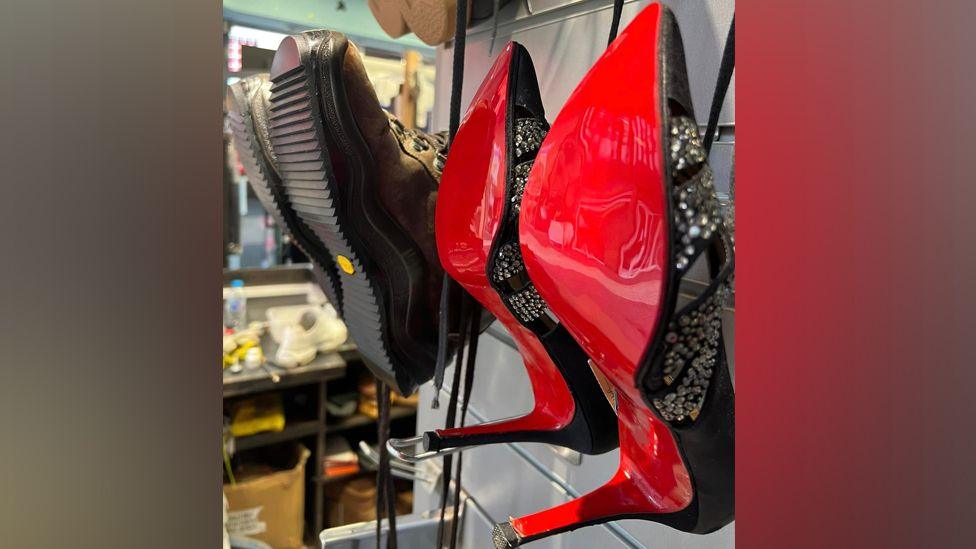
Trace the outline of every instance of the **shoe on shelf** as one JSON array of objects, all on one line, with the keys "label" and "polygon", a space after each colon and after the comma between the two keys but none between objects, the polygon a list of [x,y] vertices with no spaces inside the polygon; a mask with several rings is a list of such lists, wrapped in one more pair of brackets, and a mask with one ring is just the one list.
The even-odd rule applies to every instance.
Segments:
[{"label": "shoe on shelf", "polygon": [[[725,526],[734,519],[734,398],[722,332],[722,312],[733,267],[733,246],[715,195],[711,171],[695,123],[680,32],[669,8],[652,3],[635,18],[589,71],[556,118],[538,154],[524,192],[519,228],[524,264],[541,297],[590,356],[611,392],[619,417],[620,459],[618,471],[607,484],[573,501],[497,525],[493,537],[497,548],[508,548],[576,528],[624,518],[655,521],[686,532],[705,534]],[[711,282],[700,296],[678,306],[679,284],[698,259],[706,264]],[[620,86],[621,75],[627,75],[628,86]]]},{"label": "shoe on shelf", "polygon": [[281,176],[281,190],[289,211],[288,223],[305,225],[320,240],[319,251],[337,268],[342,302],[339,309],[363,360],[376,376],[406,396],[432,377],[435,364],[439,296],[443,273],[437,255],[433,229],[436,194],[445,156],[446,136],[410,130],[382,109],[364,68],[359,50],[340,33],[320,30],[285,37],[272,62],[268,130]]},{"label": "shoe on shelf", "polygon": [[274,363],[280,367],[289,369],[308,364],[314,359],[318,352],[315,337],[300,324],[293,324],[284,328],[281,342],[275,354]]},{"label": "shoe on shelf", "polygon": [[298,324],[308,331],[313,342],[319,352],[332,352],[345,342],[348,337],[348,332],[347,328],[329,303],[324,306],[312,305],[301,305],[274,307],[268,309],[266,313],[270,335],[275,342],[281,344],[284,340],[286,329],[291,326]]},{"label": "shoe on shelf", "polygon": [[453,142],[438,196],[436,231],[439,254],[446,272],[498,319],[511,334],[523,358],[535,401],[534,409],[524,416],[476,425],[427,432],[422,437],[423,453],[414,450],[421,438],[394,439],[387,445],[395,455],[414,462],[475,445],[517,442],[535,442],[559,445],[587,454],[605,453],[617,446],[617,419],[589,366],[587,355],[550,313],[523,268],[518,238],[518,219],[522,190],[548,127],[532,62],[524,46],[510,42],[498,57],[479,88]]}]

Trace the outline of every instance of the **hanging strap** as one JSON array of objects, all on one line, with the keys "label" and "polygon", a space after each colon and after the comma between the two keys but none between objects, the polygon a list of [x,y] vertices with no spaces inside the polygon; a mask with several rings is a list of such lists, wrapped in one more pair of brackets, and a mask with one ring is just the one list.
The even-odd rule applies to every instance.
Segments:
[{"label": "hanging strap", "polygon": [[431,405],[432,409],[439,409],[440,405],[439,401],[440,391],[443,385],[444,375],[449,354],[451,325],[450,312],[450,296],[452,289],[452,279],[445,273],[442,280],[442,289],[439,302],[438,337],[438,345],[433,382],[434,393]]},{"label": "hanging strap", "polygon": [[[480,308],[469,315],[469,322],[467,335],[468,353],[465,367],[463,397],[461,404],[459,426],[464,428],[468,406],[472,392],[480,328]],[[455,490],[453,505],[453,516],[449,549],[456,549],[458,540],[459,524],[460,499],[462,490],[461,485],[463,452],[457,454],[457,467],[454,480]]]},{"label": "hanging strap", "polygon": [[455,37],[453,45],[453,59],[452,82],[450,105],[449,134],[449,142],[453,141],[458,129],[460,121],[460,108],[463,77],[467,15],[467,2],[463,0],[457,2]]},{"label": "hanging strap", "polygon": [[734,70],[734,58],[735,54],[734,39],[734,26],[735,18],[733,14],[722,56],[717,80],[714,93],[703,143],[707,156],[715,139],[718,126],[718,122],[722,107]]},{"label": "hanging strap", "polygon": [[493,0],[492,9],[493,7],[492,16],[492,28],[490,42],[489,52],[489,56],[493,55],[494,47],[497,35],[498,21],[498,13],[500,9],[500,4],[501,0]]},{"label": "hanging strap", "polygon": [[[452,278],[445,272],[442,281],[442,288],[439,305],[438,346],[434,377],[434,397],[431,405],[433,409],[439,408],[439,396],[443,383],[445,369],[453,350],[452,334],[458,334],[463,323],[463,318],[452,318],[451,311],[459,305],[457,301],[466,299],[466,292],[461,291]],[[453,43],[453,55],[448,140],[448,150],[460,125],[461,96],[463,85],[464,60],[467,14],[467,1],[461,0],[456,3],[456,25]]]},{"label": "hanging strap", "polygon": [[376,548],[381,549],[381,520],[384,507],[388,522],[387,549],[397,549],[395,494],[395,488],[391,470],[390,455],[385,450],[389,437],[390,419],[390,388],[377,378],[376,382],[378,417],[378,446],[379,460],[376,481],[376,508],[377,512],[376,527]]},{"label": "hanging strap", "polygon": [[614,0],[613,7],[613,12],[610,32],[607,44],[609,46],[617,37],[622,10],[624,0]]},{"label": "hanging strap", "polygon": [[[446,509],[450,496],[450,486],[453,464],[453,454],[447,454],[443,457],[441,481],[441,506],[437,534],[438,548],[444,547]],[[453,379],[444,428],[449,429],[454,427],[456,422],[457,406],[462,369],[461,365],[464,359],[465,345],[460,345],[457,354]],[[461,302],[462,316],[466,315],[467,302]]]}]

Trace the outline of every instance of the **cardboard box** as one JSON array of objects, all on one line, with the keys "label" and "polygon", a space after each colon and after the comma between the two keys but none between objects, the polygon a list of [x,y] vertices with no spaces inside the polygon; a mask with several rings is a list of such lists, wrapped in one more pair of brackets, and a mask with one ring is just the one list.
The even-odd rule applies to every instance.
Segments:
[{"label": "cardboard box", "polygon": [[303,549],[305,465],[310,453],[305,447],[296,444],[293,462],[288,468],[277,470],[271,468],[250,467],[237,474],[237,484],[224,484],[224,492],[229,503],[227,530],[232,537],[244,537],[262,541],[277,549]]}]

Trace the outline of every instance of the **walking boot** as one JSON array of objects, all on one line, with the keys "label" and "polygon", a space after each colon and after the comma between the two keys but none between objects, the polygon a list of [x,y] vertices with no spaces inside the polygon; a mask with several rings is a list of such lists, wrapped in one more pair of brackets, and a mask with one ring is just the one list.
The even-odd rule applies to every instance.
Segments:
[{"label": "walking boot", "polygon": [[342,315],[365,363],[378,378],[407,396],[432,376],[435,365],[439,293],[443,275],[434,241],[434,210],[439,179],[444,163],[446,141],[443,134],[428,134],[408,129],[381,108],[357,49],[341,33],[319,30],[285,37],[272,62],[268,126],[275,157],[280,167],[282,191],[295,218],[311,229],[338,270],[342,302]]}]

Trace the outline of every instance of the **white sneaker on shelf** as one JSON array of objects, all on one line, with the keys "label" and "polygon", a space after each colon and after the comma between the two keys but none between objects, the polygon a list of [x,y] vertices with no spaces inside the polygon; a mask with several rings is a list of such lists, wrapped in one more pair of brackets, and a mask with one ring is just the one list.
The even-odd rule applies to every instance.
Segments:
[{"label": "white sneaker on shelf", "polygon": [[269,330],[273,340],[281,345],[284,340],[285,330],[289,327],[300,325],[307,331],[315,347],[321,352],[332,352],[346,341],[348,334],[346,327],[330,303],[323,306],[309,305],[288,306],[269,308],[266,313],[269,323]]},{"label": "white sneaker on shelf", "polygon": [[300,325],[296,324],[285,328],[283,337],[275,355],[275,364],[283,368],[293,368],[310,363],[315,357],[317,353],[317,348],[309,332]]},{"label": "white sneaker on shelf", "polygon": [[347,340],[348,336],[348,331],[346,325],[338,316],[332,305],[327,305],[323,308],[316,308],[317,313],[314,324],[310,331],[314,334],[314,338],[317,342],[317,347],[320,352],[331,352],[335,350]]}]

